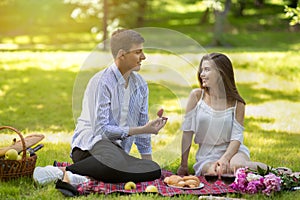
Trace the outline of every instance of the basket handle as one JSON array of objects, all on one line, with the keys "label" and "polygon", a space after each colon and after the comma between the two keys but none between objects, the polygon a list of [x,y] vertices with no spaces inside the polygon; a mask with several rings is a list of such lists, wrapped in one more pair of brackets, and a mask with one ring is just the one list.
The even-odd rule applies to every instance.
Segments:
[{"label": "basket handle", "polygon": [[10,126],[0,126],[0,130],[4,129],[8,129],[12,131],[13,131],[18,134],[21,140],[22,146],[23,148],[22,153],[23,151],[22,160],[24,160],[26,159],[26,147],[24,138],[20,131],[15,128],[14,128]]}]

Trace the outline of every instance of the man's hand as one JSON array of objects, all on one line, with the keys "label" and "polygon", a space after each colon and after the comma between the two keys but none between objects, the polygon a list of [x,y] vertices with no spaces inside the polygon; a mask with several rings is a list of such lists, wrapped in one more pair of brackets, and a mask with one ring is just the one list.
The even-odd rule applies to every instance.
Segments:
[{"label": "man's hand", "polygon": [[143,129],[145,134],[146,133],[157,134],[161,128],[163,128],[166,123],[166,122],[167,121],[162,118],[158,118],[158,119],[150,121],[145,125],[144,125]]},{"label": "man's hand", "polygon": [[169,118],[163,117],[161,117],[154,120],[150,121],[146,124],[144,126],[134,127],[130,127],[128,135],[129,136],[140,134],[158,134],[159,130],[164,127],[168,119]]}]

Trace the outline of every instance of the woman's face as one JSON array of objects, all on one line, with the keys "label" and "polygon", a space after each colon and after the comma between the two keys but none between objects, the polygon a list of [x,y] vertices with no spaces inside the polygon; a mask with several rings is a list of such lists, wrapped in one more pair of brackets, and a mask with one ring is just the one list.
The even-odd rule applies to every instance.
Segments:
[{"label": "woman's face", "polygon": [[215,65],[213,61],[209,61],[205,60],[202,63],[201,68],[201,72],[200,77],[202,80],[202,87],[212,88],[213,87],[217,87],[219,82],[220,76],[219,72],[216,70]]}]

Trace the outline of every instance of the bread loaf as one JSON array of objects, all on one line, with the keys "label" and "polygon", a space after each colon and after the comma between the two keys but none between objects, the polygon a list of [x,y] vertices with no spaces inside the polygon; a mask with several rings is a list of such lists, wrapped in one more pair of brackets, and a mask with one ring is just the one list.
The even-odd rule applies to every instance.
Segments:
[{"label": "bread loaf", "polygon": [[177,175],[172,175],[168,177],[166,177],[164,178],[164,182],[169,185],[179,187],[183,187],[194,188],[199,186],[200,182],[200,181],[197,176],[195,176],[191,175],[182,177]]}]

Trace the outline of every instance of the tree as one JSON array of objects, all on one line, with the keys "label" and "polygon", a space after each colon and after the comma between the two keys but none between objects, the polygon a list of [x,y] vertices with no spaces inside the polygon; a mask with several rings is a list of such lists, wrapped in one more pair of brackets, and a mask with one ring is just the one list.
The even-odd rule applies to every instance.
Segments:
[{"label": "tree", "polygon": [[[68,15],[72,8],[63,4],[61,0],[25,0],[27,1],[19,0],[0,0],[0,10],[1,16],[0,21],[1,25],[0,27],[0,31],[2,35],[6,34],[8,36],[12,37],[20,35],[26,35],[32,40],[31,36],[45,34],[50,38],[56,38],[57,33],[62,32],[73,31],[77,31],[83,27],[73,26],[75,24]],[[66,26],[67,22],[70,26]]]},{"label": "tree", "polygon": [[103,41],[104,41],[103,45],[103,49],[104,51],[107,50],[107,45],[105,41],[107,40],[107,28],[108,12],[108,5],[107,0],[103,0],[103,18],[102,22],[103,26],[102,25],[103,37]]},{"label": "tree", "polygon": [[223,37],[224,29],[224,25],[227,19],[227,15],[230,9],[231,5],[231,0],[226,0],[224,5],[224,9],[222,8],[222,4],[219,0],[213,1],[207,0],[207,7],[209,7],[213,8],[213,9],[215,20],[213,35],[213,39],[212,44],[214,46],[224,46],[225,44],[224,38]]},{"label": "tree", "polygon": [[238,0],[237,3],[238,8],[237,15],[238,16],[244,16],[244,13],[243,13],[246,6],[246,0]]},{"label": "tree", "polygon": [[289,0],[288,3],[288,7],[295,8],[297,8],[298,2],[298,0]]},{"label": "tree", "polygon": [[142,27],[144,24],[144,16],[147,10],[148,5],[146,0],[140,0],[142,1],[138,1],[138,14],[136,23],[137,27]]},{"label": "tree", "polygon": [[[65,3],[74,5],[75,7],[71,14],[71,17],[76,20],[85,20],[88,18],[94,18],[98,19],[96,23],[92,25],[91,31],[97,35],[97,39],[104,41],[107,39],[107,35],[112,31],[118,27],[134,28],[143,26],[144,22],[144,16],[148,6],[147,0],[64,0]],[[103,43],[103,49],[106,50],[106,45],[107,44]]]},{"label": "tree", "polygon": [[263,7],[264,3],[264,0],[255,0],[254,2],[255,6],[260,8]]},{"label": "tree", "polygon": [[286,16],[290,18],[290,25],[293,26],[299,24],[300,24],[300,7],[294,8],[290,8],[292,7],[285,6],[285,8]]}]

